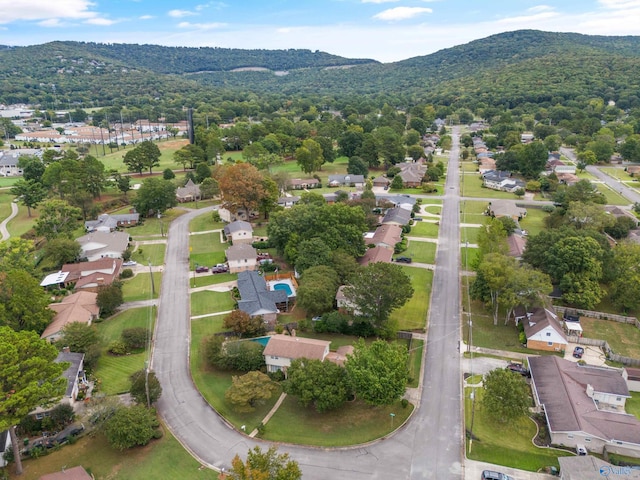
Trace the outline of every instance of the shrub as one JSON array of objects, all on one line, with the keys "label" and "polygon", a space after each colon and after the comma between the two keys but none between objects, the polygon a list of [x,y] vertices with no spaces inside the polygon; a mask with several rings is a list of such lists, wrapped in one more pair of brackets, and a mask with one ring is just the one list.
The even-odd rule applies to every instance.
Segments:
[{"label": "shrub", "polygon": [[130,278],[134,276],[133,270],[128,268],[121,271],[120,278],[125,279]]},{"label": "shrub", "polygon": [[265,249],[272,248],[273,246],[270,241],[256,241],[252,243],[252,246],[257,249]]},{"label": "shrub", "polygon": [[108,352],[112,354],[113,355],[120,356],[124,355],[128,353],[126,346],[121,340],[117,340],[112,342],[111,343],[108,347]]},{"label": "shrub", "polygon": [[141,327],[135,327],[133,328],[128,328],[123,330],[121,336],[121,340],[125,347],[127,351],[130,351],[145,348],[150,337],[150,333],[148,329]]},{"label": "shrub", "polygon": [[407,399],[405,398],[404,397],[401,401],[401,404],[402,408],[407,408],[409,403]]}]

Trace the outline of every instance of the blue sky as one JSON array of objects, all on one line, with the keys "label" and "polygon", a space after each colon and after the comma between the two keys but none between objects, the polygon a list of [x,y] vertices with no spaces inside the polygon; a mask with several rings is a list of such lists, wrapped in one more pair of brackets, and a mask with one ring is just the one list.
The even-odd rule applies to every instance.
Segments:
[{"label": "blue sky", "polygon": [[145,43],[178,46],[199,46],[272,49],[301,48],[324,51],[351,58],[372,58],[386,63],[422,55],[501,32],[526,29],[606,35],[640,35],[640,0],[339,0],[238,0],[216,1],[194,0],[0,0],[0,45],[33,45],[55,40],[69,40],[126,43]]}]

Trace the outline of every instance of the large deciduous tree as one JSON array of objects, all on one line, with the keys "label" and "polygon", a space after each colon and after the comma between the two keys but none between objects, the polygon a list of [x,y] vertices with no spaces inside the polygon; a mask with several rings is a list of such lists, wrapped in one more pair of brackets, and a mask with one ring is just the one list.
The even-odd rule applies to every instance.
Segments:
[{"label": "large deciduous tree", "polygon": [[159,213],[163,213],[168,209],[177,205],[176,192],[176,187],[173,182],[159,178],[147,178],[137,192],[136,196],[132,203],[136,210],[145,216],[151,216]]},{"label": "large deciduous tree", "polygon": [[34,227],[37,235],[44,236],[47,240],[51,240],[60,236],[70,238],[80,224],[81,210],[62,200],[48,200],[41,205],[40,213],[40,217],[36,219]]},{"label": "large deciduous tree", "polygon": [[364,340],[360,339],[355,345],[353,355],[348,355],[345,366],[351,383],[357,396],[361,398],[367,403],[373,405],[387,405],[393,403],[404,395],[408,377],[408,354],[406,346],[381,340],[377,340],[369,345],[365,344]]},{"label": "large deciduous tree", "polygon": [[206,156],[204,150],[200,146],[193,144],[188,144],[179,149],[172,155],[175,162],[183,166],[184,169],[188,168],[193,169],[196,164],[206,162]]},{"label": "large deciduous tree", "polygon": [[33,240],[27,240],[16,237],[11,237],[10,239],[0,243],[0,272],[7,272],[13,270],[23,270],[33,275],[35,274],[35,256],[34,254],[35,248]]},{"label": "large deciduous tree", "polygon": [[526,415],[531,404],[531,400],[529,394],[529,387],[522,377],[509,371],[502,369],[496,369],[485,375],[483,382],[484,393],[482,399],[482,407],[487,413],[490,416],[502,423],[504,423],[515,420]]},{"label": "large deciduous tree", "polygon": [[36,180],[30,180],[20,179],[12,186],[10,191],[12,195],[15,195],[17,200],[23,205],[27,207],[29,217],[31,217],[31,209],[36,207],[46,198],[47,192],[46,190],[40,182]]},{"label": "large deciduous tree", "polygon": [[127,407],[119,407],[106,422],[104,432],[111,446],[121,451],[132,447],[146,445],[156,434],[159,424],[154,412],[141,405],[135,405]]},{"label": "large deciduous tree", "polygon": [[[2,361],[2,373],[0,377],[0,431],[9,429],[14,453],[20,451],[15,428],[22,418],[37,407],[54,401],[63,394],[66,386],[66,380],[61,376],[65,365],[55,362],[58,352],[56,348],[44,340],[40,339],[37,333],[30,331],[17,332],[9,327],[0,327],[0,357]],[[16,464],[16,473],[22,474],[22,463],[19,455],[14,455],[14,460]]]},{"label": "large deciduous tree", "polygon": [[138,173],[141,175],[144,170],[148,168],[149,174],[152,174],[152,169],[160,164],[159,161],[161,153],[157,145],[152,142],[147,140],[140,143],[133,149],[126,153],[123,160],[129,171]]},{"label": "large deciduous tree", "polygon": [[248,217],[253,212],[258,210],[265,195],[263,177],[256,167],[248,163],[238,163],[238,164],[227,166],[223,168],[218,180],[222,198],[222,206],[233,213],[240,211],[244,211]]},{"label": "large deciduous tree", "polygon": [[302,171],[308,174],[321,170],[322,165],[324,162],[322,147],[314,139],[306,139],[298,149],[296,149],[295,155],[297,163],[301,167]]},{"label": "large deciduous tree", "polygon": [[367,320],[380,334],[391,327],[387,324],[392,311],[403,306],[412,296],[414,291],[409,277],[400,265],[380,262],[372,263],[361,269],[352,277],[351,282],[344,290],[345,297],[353,303],[360,316]]},{"label": "large deciduous tree", "polygon": [[278,454],[276,446],[271,446],[268,451],[263,452],[258,445],[251,450],[249,450],[246,461],[244,463],[237,454],[233,459],[230,473],[234,479],[243,480],[302,480],[302,473],[297,462],[290,459],[289,454]]},{"label": "large deciduous tree", "polygon": [[332,310],[336,294],[339,284],[338,274],[332,268],[323,265],[319,265],[308,268],[303,273],[297,293],[297,305],[304,309],[307,313],[313,316]]},{"label": "large deciduous tree", "polygon": [[155,404],[162,394],[162,387],[154,372],[143,369],[133,373],[130,377],[131,386],[130,389],[130,393],[133,399],[140,405],[151,405]]},{"label": "large deciduous tree", "polygon": [[640,306],[640,245],[629,243],[621,243],[616,248],[614,252],[614,263],[615,275],[611,287],[610,296],[613,304],[625,311],[634,310]]},{"label": "large deciduous tree", "polygon": [[46,292],[40,287],[39,282],[25,271],[15,270],[0,274],[0,325],[6,325],[17,331],[31,330],[41,334],[54,316],[54,312],[48,307],[50,299]]},{"label": "large deciduous tree", "polygon": [[230,329],[240,337],[255,337],[264,334],[265,331],[263,322],[260,316],[251,317],[248,313],[238,309],[235,309],[224,317],[224,327]]},{"label": "large deciduous tree", "polygon": [[318,412],[323,412],[340,407],[347,399],[350,392],[346,370],[337,364],[327,361],[303,359],[295,359],[287,370],[287,380],[285,384],[285,391],[289,394],[297,396],[303,406],[313,405]]},{"label": "large deciduous tree", "polygon": [[278,386],[264,373],[257,371],[252,371],[240,376],[232,376],[232,384],[225,393],[225,399],[235,407],[238,412],[249,412],[255,410],[255,405],[270,398],[278,390]]}]

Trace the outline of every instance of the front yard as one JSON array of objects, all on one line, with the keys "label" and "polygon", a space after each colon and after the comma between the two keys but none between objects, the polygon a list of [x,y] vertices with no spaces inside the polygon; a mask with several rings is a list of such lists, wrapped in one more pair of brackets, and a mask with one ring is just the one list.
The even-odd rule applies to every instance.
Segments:
[{"label": "front yard", "polygon": [[415,267],[403,266],[404,271],[410,277],[412,285],[414,289],[414,294],[410,300],[402,307],[392,312],[390,319],[393,322],[397,322],[399,330],[418,330],[422,331],[426,326],[427,318],[431,296],[431,291],[433,276],[433,271]]},{"label": "front yard", "polygon": [[207,290],[205,291],[196,292],[191,294],[191,316],[197,316],[217,313],[231,310],[235,308],[235,302],[231,296],[231,292],[216,292]]},{"label": "front yard", "polygon": [[399,254],[399,256],[403,256],[410,257],[414,262],[430,264],[434,264],[436,254],[437,244],[432,242],[425,242],[414,240],[409,240],[407,249]]},{"label": "front yard", "polygon": [[[138,269],[140,269],[135,277],[124,280],[122,289],[124,302],[128,302],[146,300],[153,298],[158,298],[161,286],[162,274],[158,272],[149,273],[148,269],[139,266]],[[153,285],[151,279],[151,274],[153,277]]]},{"label": "front yard", "polygon": [[225,251],[231,244],[221,242],[220,237],[220,232],[190,235],[190,260],[192,270],[197,265],[211,266],[225,261]]}]

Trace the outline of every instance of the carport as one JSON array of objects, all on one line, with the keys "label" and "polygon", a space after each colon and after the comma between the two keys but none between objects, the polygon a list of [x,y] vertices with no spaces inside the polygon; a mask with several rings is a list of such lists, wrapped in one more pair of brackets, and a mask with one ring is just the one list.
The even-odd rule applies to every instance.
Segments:
[{"label": "carport", "polygon": [[571,322],[565,321],[564,323],[567,334],[575,336],[582,337],[583,333],[583,330],[579,322]]}]

